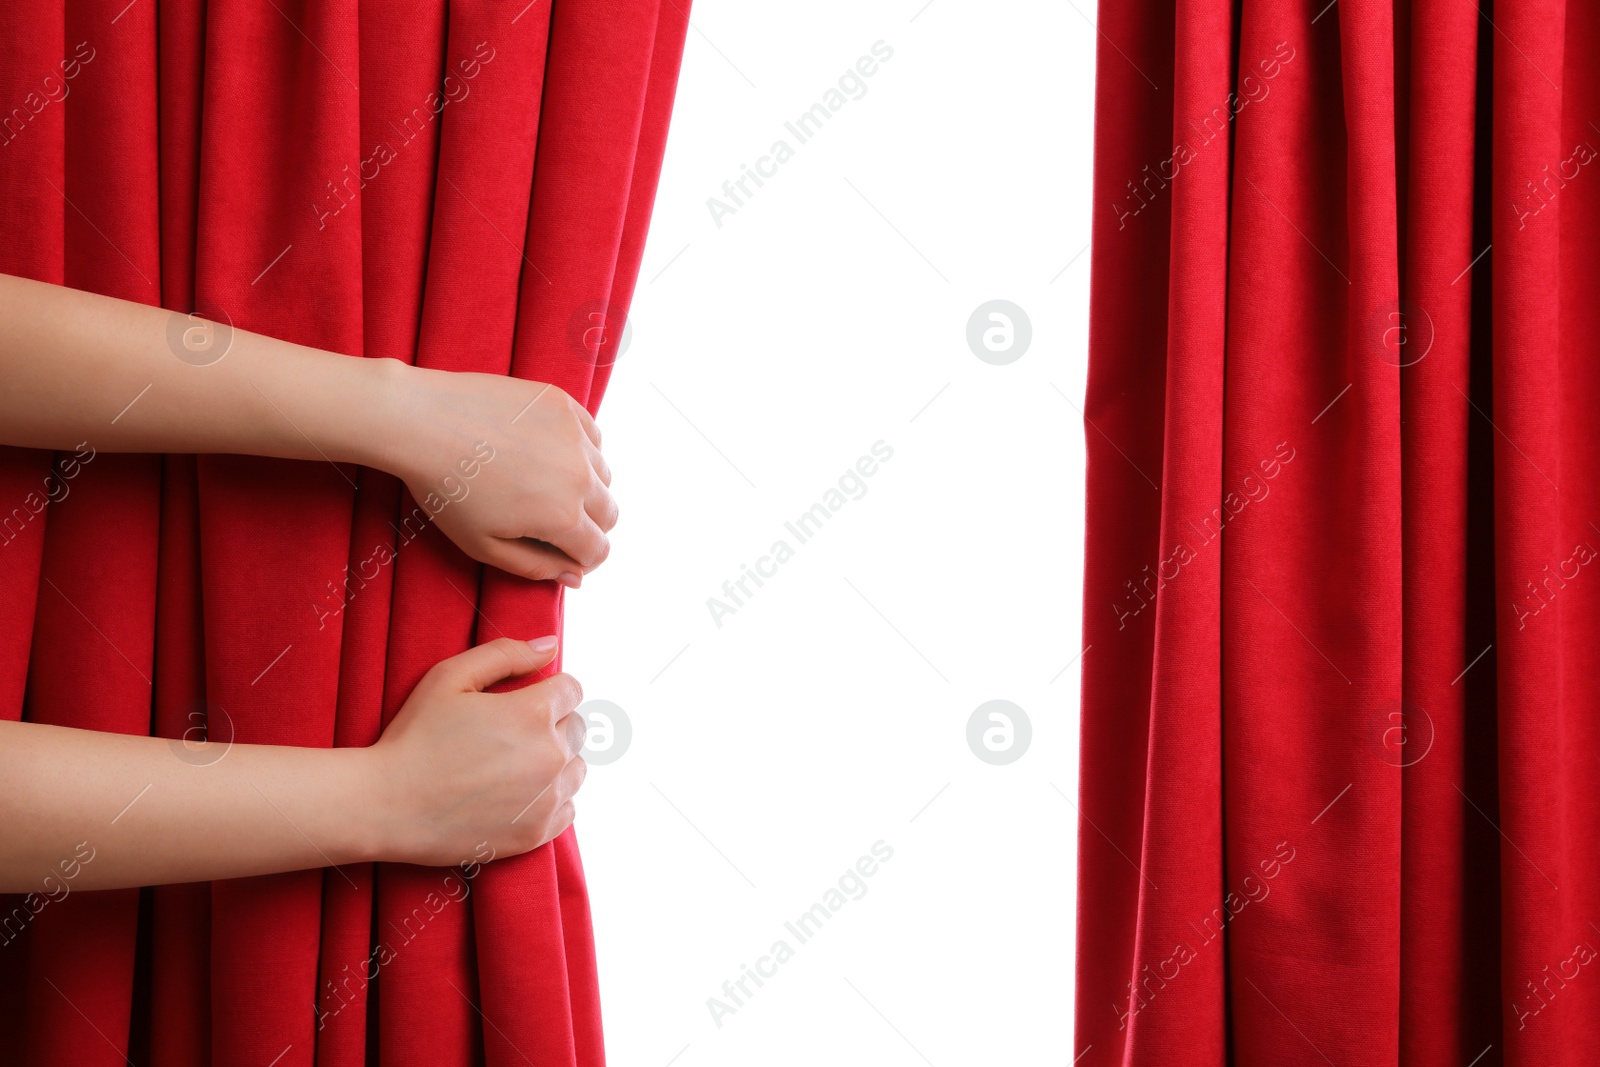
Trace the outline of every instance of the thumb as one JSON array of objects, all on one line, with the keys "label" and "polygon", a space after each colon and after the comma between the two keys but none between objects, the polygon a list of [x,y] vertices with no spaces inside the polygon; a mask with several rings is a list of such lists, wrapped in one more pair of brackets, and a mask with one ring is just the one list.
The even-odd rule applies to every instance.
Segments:
[{"label": "thumb", "polygon": [[530,539],[492,538],[481,561],[515,575],[532,580],[555,580],[570,588],[577,588],[581,581],[584,568],[568,555],[545,543]]},{"label": "thumb", "polygon": [[522,641],[504,637],[485,643],[442,662],[440,666],[451,681],[473,691],[482,691],[505,679],[530,674],[549,664],[555,657],[558,641],[554,635],[528,641]]}]

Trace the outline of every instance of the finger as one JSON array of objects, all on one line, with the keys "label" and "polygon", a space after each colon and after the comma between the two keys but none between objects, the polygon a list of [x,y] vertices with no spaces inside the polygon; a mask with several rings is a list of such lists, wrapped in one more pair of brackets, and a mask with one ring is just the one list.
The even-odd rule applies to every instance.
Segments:
[{"label": "finger", "polygon": [[560,772],[557,777],[557,786],[558,796],[568,804],[581,787],[587,775],[587,763],[580,758],[573,758]]},{"label": "finger", "polygon": [[585,511],[602,532],[608,532],[615,527],[619,516],[619,510],[614,497],[602,483],[596,482],[592,487],[590,493],[585,502]]},{"label": "finger", "polygon": [[602,564],[610,553],[610,541],[595,520],[585,511],[571,530],[555,543],[556,547],[563,550],[582,566],[585,573]]},{"label": "finger", "polygon": [[568,801],[553,813],[549,824],[550,832],[550,840],[554,840],[571,827],[575,818],[575,810],[573,802]]},{"label": "finger", "polygon": [[601,433],[595,421],[583,405],[573,401],[573,407],[582,427],[596,449],[601,446]]},{"label": "finger", "polygon": [[568,714],[557,723],[557,730],[567,743],[568,758],[576,758],[581,751],[586,740],[588,726],[584,716],[575,711]]},{"label": "finger", "polygon": [[550,636],[528,641],[521,641],[503,637],[478,646],[442,662],[439,666],[454,681],[467,690],[481,691],[504,679],[530,674],[547,665],[555,658],[558,641],[556,637]]},{"label": "finger", "polygon": [[484,553],[484,562],[515,575],[534,580],[555,580],[574,589],[580,584],[584,567],[565,553],[546,543],[532,539],[492,538]]},{"label": "finger", "polygon": [[609,488],[612,482],[612,473],[608,463],[598,448],[594,447],[588,450],[588,457],[591,465],[602,484]]},{"label": "finger", "polygon": [[[574,517],[554,519],[531,532],[524,540],[548,545],[575,562],[579,573],[585,572],[602,562],[609,551],[608,541],[587,510],[587,497],[579,499],[579,507]],[[591,487],[583,492],[590,494],[593,490],[592,479]]]}]

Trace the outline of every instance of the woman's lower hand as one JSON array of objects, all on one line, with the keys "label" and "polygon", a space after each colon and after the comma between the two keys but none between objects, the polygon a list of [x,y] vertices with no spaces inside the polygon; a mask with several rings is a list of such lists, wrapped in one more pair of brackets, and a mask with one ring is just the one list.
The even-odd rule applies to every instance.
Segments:
[{"label": "woman's lower hand", "polygon": [[75,891],[237,878],[371,861],[450,866],[526,852],[555,838],[573,821],[573,797],[585,775],[583,718],[575,712],[582,692],[565,673],[508,694],[482,691],[505,678],[526,675],[552,662],[557,641],[550,637],[534,643],[500,639],[439,663],[418,685],[376,745],[326,748],[178,740],[0,720],[0,893],[37,893],[66,877]]},{"label": "woman's lower hand", "polygon": [[583,575],[605,561],[618,510],[609,488],[612,474],[600,451],[600,433],[589,413],[560,388],[542,383],[487,374],[439,371],[407,367],[399,374],[385,468],[402,477],[418,502],[447,536],[474,559],[529,579],[553,579],[577,588]]},{"label": "woman's lower hand", "polygon": [[379,845],[376,858],[434,866],[455,865],[480,854],[485,841],[497,858],[527,852],[555,838],[573,822],[573,797],[584,780],[587,765],[579,755],[586,733],[583,717],[574,712],[583,696],[574,678],[562,673],[511,693],[488,693],[483,690],[504,679],[530,674],[553,661],[557,642],[551,637],[529,642],[500,638],[439,663],[425,676],[377,743],[367,750],[376,784]]}]

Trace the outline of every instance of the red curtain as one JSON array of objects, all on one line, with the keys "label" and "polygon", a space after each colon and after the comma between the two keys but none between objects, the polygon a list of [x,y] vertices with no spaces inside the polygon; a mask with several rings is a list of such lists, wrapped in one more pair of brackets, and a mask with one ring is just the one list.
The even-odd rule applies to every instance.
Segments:
[{"label": "red curtain", "polygon": [[[646,236],[687,22],[688,0],[413,0],[382,5],[294,0],[209,5],[199,0],[78,0],[0,10],[0,271],[229,320],[236,326],[340,352],[552,381],[594,410],[608,379]],[[103,730],[309,746],[370,744],[429,665],[481,641],[560,632],[560,590],[483,570],[441,536],[395,479],[374,470],[252,458],[100,455],[91,440],[82,457],[9,450],[0,461],[0,499],[12,524],[0,549],[0,714]],[[147,890],[6,898],[0,920],[0,1063],[36,1065],[603,1064],[591,919],[572,831],[530,855],[447,871],[384,865]],[[23,502],[51,498],[36,515]]]},{"label": "red curtain", "polygon": [[1599,7],[1553,0],[1494,5],[1456,0],[1131,0],[1100,5],[1090,364],[1085,413],[1088,465],[1076,1048],[1088,1065],[1571,1065],[1600,1063],[1600,694],[1590,674],[1600,643],[1600,492],[1593,418],[1600,401],[1596,240],[1600,235]]}]

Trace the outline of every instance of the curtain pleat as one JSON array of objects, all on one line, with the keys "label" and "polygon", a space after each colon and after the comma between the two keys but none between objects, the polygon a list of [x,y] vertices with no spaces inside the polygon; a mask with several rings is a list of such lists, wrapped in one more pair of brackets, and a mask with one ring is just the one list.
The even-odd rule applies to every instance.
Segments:
[{"label": "curtain pleat", "polygon": [[[63,500],[51,506],[46,528],[27,685],[27,717],[32,721],[133,734],[150,733],[160,500],[160,458],[154,456],[99,455]],[[60,179],[41,176],[66,205],[61,225],[62,284],[153,305],[160,303],[159,186],[153,7],[130,10],[113,26],[118,7],[94,0],[64,6],[62,55],[87,60],[55,116],[64,126]],[[127,891],[69,895],[41,911],[32,922],[24,1050],[29,1062],[42,1065],[89,1063],[104,1059],[107,1043],[126,1044],[129,1040],[140,893]],[[64,76],[58,56],[30,76]],[[17,141],[38,132],[23,127]]]},{"label": "curtain pleat", "polygon": [[[1213,551],[1188,562],[1187,581],[1153,603],[1146,624],[1156,634],[1150,688],[1140,899],[1154,892],[1182,905],[1160,912],[1141,908],[1135,943],[1136,956],[1154,962],[1185,932],[1183,920],[1204,915],[1223,877],[1220,756],[1221,692],[1220,662],[1221,556]],[[1225,289],[1230,156],[1224,144],[1192,161],[1182,180],[1163,190],[1159,173],[1145,193],[1169,195],[1171,284],[1166,293],[1165,410],[1151,413],[1162,420],[1162,451],[1149,471],[1159,478],[1160,494],[1139,475],[1138,496],[1160,501],[1158,545],[1187,538],[1186,524],[1207,514],[1214,503],[1207,489],[1221,479],[1225,305],[1215,297]],[[1204,113],[1203,102],[1226,94],[1230,81],[1234,16],[1228,2],[1185,0],[1176,13],[1171,74],[1173,121]],[[1226,1036],[1222,1006],[1225,970],[1221,952],[1193,960],[1185,1012],[1130,1016],[1128,1029],[1156,1047],[1191,1049],[1194,1056],[1221,1056]],[[1160,976],[1141,966],[1129,989],[1146,996]],[[1162,582],[1146,553],[1134,583]],[[1208,628],[1185,626],[1188,616],[1210,619]],[[1172,768],[1176,773],[1147,773],[1158,768]]]},{"label": "curtain pleat", "polygon": [[[1496,598],[1512,610],[1498,614],[1499,823],[1511,847],[1500,850],[1502,995],[1518,1014],[1506,1024],[1505,1045],[1523,1061],[1567,1065],[1593,1061],[1600,1039],[1592,1027],[1560,1026],[1571,1015],[1600,1008],[1600,993],[1559,974],[1578,942],[1600,943],[1594,928],[1597,882],[1591,846],[1598,838],[1592,770],[1597,744],[1592,685],[1585,685],[1595,645],[1595,617],[1576,574],[1568,584],[1561,563],[1592,538],[1597,501],[1586,470],[1594,451],[1584,429],[1595,397],[1591,347],[1565,327],[1586,327],[1586,316],[1566,304],[1585,301],[1589,270],[1575,247],[1593,230],[1579,220],[1594,209],[1578,174],[1563,188],[1562,161],[1572,158],[1575,144],[1600,142],[1588,122],[1599,112],[1581,33],[1593,20],[1558,0],[1498,12],[1499,27],[1522,51],[1497,40],[1494,56],[1494,196],[1509,207],[1494,214],[1493,419],[1504,435],[1494,444]],[[1557,983],[1544,989],[1552,970]]]},{"label": "curtain pleat", "polygon": [[[21,718],[38,596],[50,473],[54,457],[47,452],[0,448],[0,491],[8,509],[0,515],[0,634],[0,715],[12,721]],[[64,124],[59,111],[44,107],[35,116],[30,109],[25,139],[0,116],[0,134],[13,165],[0,167],[0,193],[8,209],[0,214],[0,271],[60,283],[64,250],[60,238],[66,204],[42,178],[61,186],[64,160]],[[28,960],[31,940],[29,919],[36,910],[25,897],[0,895],[0,907],[11,922],[0,921],[0,1029],[9,1034],[22,1034],[27,1016]],[[52,70],[64,54],[64,17],[59,9],[25,13],[22,8],[0,8],[0,71]]]},{"label": "curtain pleat", "polygon": [[[206,738],[231,739],[231,724],[208,723],[197,460],[191,456],[166,456],[161,496],[153,734],[175,739]],[[206,7],[200,0],[166,0],[157,11],[156,40],[159,138],[162,306],[188,312],[194,306],[203,103],[201,97],[206,49]],[[201,883],[153,888],[150,985],[163,995],[151,997],[149,1062],[182,1067],[200,1067],[210,1061],[210,936],[211,886]]]},{"label": "curtain pleat", "polygon": [[1478,97],[1490,64],[1479,56],[1497,34],[1476,9],[1444,0],[1421,0],[1411,7],[1409,51],[1397,50],[1409,75],[1410,101],[1397,100],[1397,136],[1404,135],[1410,162],[1399,171],[1403,220],[1401,292],[1410,318],[1408,345],[1427,346],[1424,357],[1406,356],[1401,374],[1404,580],[1403,598],[1404,666],[1402,715],[1415,719],[1414,744],[1425,746],[1426,758],[1402,760],[1401,1004],[1400,1061],[1407,1064],[1465,1063],[1500,1041],[1498,1014],[1485,1009],[1499,1000],[1498,878],[1486,877],[1498,864],[1499,838],[1493,824],[1462,799],[1464,795],[1491,814],[1496,808],[1493,651],[1462,676],[1464,666],[1495,643],[1493,577],[1491,425],[1472,408],[1491,409],[1487,315],[1473,311],[1488,306],[1489,257],[1463,276],[1462,271],[1489,243],[1487,189],[1477,165],[1492,136]]},{"label": "curtain pleat", "polygon": [[1433,0],[1303,0],[1103,4],[1099,19],[1094,248],[1086,433],[1088,461],[1076,1056],[1130,1065],[1219,1064],[1578,1065],[1600,1055],[1600,980],[1590,975],[1600,941],[1600,800],[1590,785],[1600,745],[1590,666],[1600,629],[1600,584],[1585,573],[1600,544],[1600,480],[1593,479],[1592,413],[1600,396],[1592,288],[1600,183],[1589,173],[1600,137],[1600,73],[1587,55],[1600,14],[1555,1],[1498,8]]},{"label": "curtain pleat", "polygon": [[[638,272],[687,24],[686,6],[650,0],[415,0],[377,12],[351,0],[234,5],[97,1],[0,15],[0,90],[28,116],[0,133],[0,270],[168,307],[345,354],[550,381],[597,409]],[[454,548],[394,477],[354,466],[228,456],[93,456],[60,499],[5,527],[0,585],[0,714],[104,730],[303,746],[370,745],[429,666],[486,639],[560,633],[561,596],[556,586],[489,573]],[[591,917],[573,833],[534,853],[467,870],[368,865],[140,891],[74,893],[41,907],[0,944],[2,1064],[603,1064]],[[51,454],[7,449],[0,462],[4,506],[46,494]],[[35,109],[40,79],[64,80],[63,56],[78,62],[61,97]],[[7,916],[38,898],[7,897]]]}]

